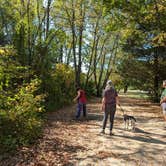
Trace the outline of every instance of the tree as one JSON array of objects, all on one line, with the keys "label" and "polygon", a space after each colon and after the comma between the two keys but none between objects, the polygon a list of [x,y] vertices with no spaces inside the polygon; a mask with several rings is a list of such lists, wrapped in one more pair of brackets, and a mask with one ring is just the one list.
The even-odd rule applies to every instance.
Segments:
[{"label": "tree", "polygon": [[[165,57],[166,48],[165,41],[165,35],[166,23],[165,19],[166,13],[164,12],[166,8],[165,9],[164,0],[159,1],[140,1],[138,4],[134,1],[130,1],[126,4],[122,10],[128,17],[129,24],[128,29],[124,30],[124,35],[126,38],[126,42],[124,45],[123,50],[129,53],[128,54],[129,62],[123,59],[122,64],[123,67],[122,74],[126,72],[128,73],[128,79],[135,80],[133,83],[140,82],[139,87],[140,89],[144,89],[152,92],[153,97],[154,101],[158,101],[159,97],[159,84],[163,78],[161,72],[160,68],[164,67],[162,62]],[[126,69],[125,65],[128,66],[128,62],[133,67],[130,71]],[[131,62],[134,64],[140,64],[138,65],[132,65]],[[132,75],[132,73],[133,72],[136,74]]]}]

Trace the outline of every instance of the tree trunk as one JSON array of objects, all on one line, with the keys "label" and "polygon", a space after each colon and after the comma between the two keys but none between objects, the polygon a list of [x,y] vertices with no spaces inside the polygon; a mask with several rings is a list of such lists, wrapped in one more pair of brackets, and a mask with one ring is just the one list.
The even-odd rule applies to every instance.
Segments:
[{"label": "tree trunk", "polygon": [[107,39],[108,38],[105,38],[102,45],[100,53],[101,59],[101,64],[99,77],[97,87],[97,96],[99,97],[101,94],[101,83],[103,74],[104,68],[106,57],[106,53],[103,54],[104,46]]},{"label": "tree trunk", "polygon": [[75,26],[75,12],[74,3],[72,0],[72,18],[71,22],[72,36],[72,45],[73,53],[74,61],[75,75],[75,80],[76,86],[79,86],[78,72],[77,68],[77,64],[76,51],[76,41]]},{"label": "tree trunk", "polygon": [[80,77],[81,73],[82,61],[82,45],[83,31],[84,21],[85,11],[83,11],[83,7],[81,2],[80,7],[80,11],[81,21],[79,29],[79,44],[78,59],[78,85],[80,85]]},{"label": "tree trunk", "polygon": [[158,94],[159,90],[159,64],[158,60],[159,62],[158,55],[158,47],[155,48],[154,63],[154,102],[159,102],[159,92]]},{"label": "tree trunk", "polygon": [[28,29],[28,38],[27,36],[28,40],[27,38],[28,44],[27,48],[28,46],[28,55],[29,53],[28,58],[28,65],[31,66],[32,60],[32,53],[31,49],[32,51],[31,44],[31,34],[30,21],[31,21],[30,18],[30,0],[28,0],[27,5],[27,15]]},{"label": "tree trunk", "polygon": [[86,78],[85,87],[87,87],[88,82],[91,74],[90,74],[92,62],[93,62],[93,58],[95,49],[97,34],[97,32],[99,21],[100,18],[98,18],[96,22],[94,33],[93,42],[91,54],[89,64],[89,66]]}]

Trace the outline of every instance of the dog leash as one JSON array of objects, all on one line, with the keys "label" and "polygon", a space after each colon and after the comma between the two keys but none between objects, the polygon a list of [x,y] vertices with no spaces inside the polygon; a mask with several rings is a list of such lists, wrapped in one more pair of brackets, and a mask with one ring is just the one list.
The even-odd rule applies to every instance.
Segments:
[{"label": "dog leash", "polygon": [[123,113],[123,116],[125,111],[121,106],[122,105],[119,105],[120,109]]}]

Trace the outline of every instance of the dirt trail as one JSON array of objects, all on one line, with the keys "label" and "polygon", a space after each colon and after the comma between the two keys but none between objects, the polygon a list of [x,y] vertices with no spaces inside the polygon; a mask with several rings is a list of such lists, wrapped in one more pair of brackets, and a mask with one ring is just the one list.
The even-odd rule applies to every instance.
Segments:
[{"label": "dirt trail", "polygon": [[48,116],[48,125],[44,130],[44,135],[37,144],[30,148],[22,148],[19,152],[9,159],[0,163],[0,164],[22,166],[28,165],[29,166],[69,166],[135,166],[162,166],[166,165],[166,123],[163,122],[161,111],[159,106],[143,100],[137,99],[131,99],[121,95],[121,104],[128,114],[135,116],[137,120],[135,132],[125,131],[121,113],[119,109],[117,109],[114,127],[114,136],[109,136],[109,128],[106,129],[106,134],[104,135],[99,134],[102,122],[103,114],[100,110],[101,106],[100,99],[92,99],[87,105],[88,116],[87,119],[80,119],[79,121],[73,120],[75,110],[75,106],[62,109],[57,112],[49,113]]}]

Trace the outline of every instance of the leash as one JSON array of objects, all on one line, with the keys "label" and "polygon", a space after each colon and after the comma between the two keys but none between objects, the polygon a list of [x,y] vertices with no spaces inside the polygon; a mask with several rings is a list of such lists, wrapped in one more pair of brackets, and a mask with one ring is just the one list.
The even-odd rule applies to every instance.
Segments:
[{"label": "leash", "polygon": [[122,105],[119,105],[120,109],[123,113],[123,116],[125,111],[121,106]]}]

